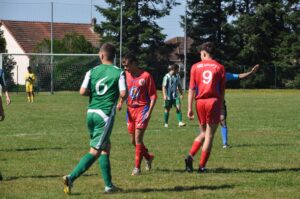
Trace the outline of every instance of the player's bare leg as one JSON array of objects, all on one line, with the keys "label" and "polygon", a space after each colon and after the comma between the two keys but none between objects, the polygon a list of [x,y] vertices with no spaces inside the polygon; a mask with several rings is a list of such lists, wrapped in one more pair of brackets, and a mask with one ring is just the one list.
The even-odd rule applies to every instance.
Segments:
[{"label": "player's bare leg", "polygon": [[29,104],[31,101],[31,92],[27,92],[27,98]]}]

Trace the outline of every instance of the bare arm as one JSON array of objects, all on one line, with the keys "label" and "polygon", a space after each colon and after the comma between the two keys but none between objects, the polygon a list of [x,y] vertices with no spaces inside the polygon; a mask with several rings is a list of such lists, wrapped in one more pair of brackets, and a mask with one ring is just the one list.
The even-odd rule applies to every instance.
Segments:
[{"label": "bare arm", "polygon": [[193,89],[189,89],[188,98],[188,108],[187,117],[191,120],[195,119],[194,118],[194,115],[192,107],[194,98],[195,92]]},{"label": "bare arm", "polygon": [[166,89],[164,85],[162,88],[163,95],[163,99],[166,100],[167,100]]},{"label": "bare arm", "polygon": [[243,79],[246,78],[251,75],[256,73],[259,68],[259,64],[255,65],[249,72],[239,74],[239,79]]},{"label": "bare arm", "polygon": [[79,92],[81,96],[89,96],[90,94],[90,90],[86,88],[82,87],[81,87]]}]

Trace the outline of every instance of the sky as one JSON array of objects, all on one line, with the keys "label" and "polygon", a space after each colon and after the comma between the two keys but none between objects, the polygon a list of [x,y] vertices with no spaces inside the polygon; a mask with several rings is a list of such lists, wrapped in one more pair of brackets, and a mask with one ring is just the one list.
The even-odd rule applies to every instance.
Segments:
[{"label": "sky", "polygon": [[[53,2],[53,18],[54,22],[84,23],[90,23],[92,17],[97,17],[97,23],[105,19],[96,11],[96,9],[90,4],[104,6],[106,5],[104,0],[0,0],[0,19],[12,20],[29,21],[51,21],[51,2]],[[185,0],[178,0],[178,2],[183,2],[182,4],[174,8],[171,12],[170,16],[165,17],[162,19],[157,20],[157,22],[163,29],[163,33],[167,35],[167,39],[169,39],[178,36],[183,36],[184,32],[179,23],[180,21],[180,16],[184,14]]]}]

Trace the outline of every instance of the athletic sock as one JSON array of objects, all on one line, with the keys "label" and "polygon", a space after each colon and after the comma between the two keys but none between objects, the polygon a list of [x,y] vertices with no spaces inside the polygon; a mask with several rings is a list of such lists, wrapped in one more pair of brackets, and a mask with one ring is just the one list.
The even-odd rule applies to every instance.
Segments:
[{"label": "athletic sock", "polygon": [[210,152],[204,151],[202,151],[200,161],[200,168],[204,168],[209,158],[210,154]]},{"label": "athletic sock", "polygon": [[88,170],[91,165],[95,162],[96,158],[92,154],[88,153],[84,155],[79,162],[72,172],[71,171],[70,177],[71,181],[73,181],[75,180],[80,176],[87,170]]},{"label": "athletic sock", "polygon": [[146,145],[142,144],[142,150],[143,158],[144,156],[146,160],[149,160],[151,158],[148,152],[148,149],[144,146]]},{"label": "athletic sock", "polygon": [[141,162],[143,157],[142,154],[143,156],[142,145],[140,144],[136,144],[136,148],[134,149],[136,149],[135,154],[135,166],[136,168],[140,168]]},{"label": "athletic sock", "polygon": [[193,156],[197,153],[201,146],[201,142],[199,141],[194,141],[191,148],[189,152],[190,155]]},{"label": "athletic sock", "polygon": [[111,169],[110,163],[109,156],[108,154],[101,154],[101,155],[98,161],[99,163],[102,175],[105,185],[105,186],[110,187],[112,186],[112,182]]},{"label": "athletic sock", "polygon": [[169,112],[164,112],[164,123],[167,124],[168,124],[169,114]]},{"label": "athletic sock", "polygon": [[176,111],[176,115],[178,122],[182,122],[182,115],[181,111]]},{"label": "athletic sock", "polygon": [[32,104],[33,102],[34,97],[32,95],[30,100]]},{"label": "athletic sock", "polygon": [[31,100],[29,96],[27,98],[28,102],[32,101]]},{"label": "athletic sock", "polygon": [[221,127],[221,131],[222,137],[223,145],[227,145],[227,139],[228,131],[227,127]]}]

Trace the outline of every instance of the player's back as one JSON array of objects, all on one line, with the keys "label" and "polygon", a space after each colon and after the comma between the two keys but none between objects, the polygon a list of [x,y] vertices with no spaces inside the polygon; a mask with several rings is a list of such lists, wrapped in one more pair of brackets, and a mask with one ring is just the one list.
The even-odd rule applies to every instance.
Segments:
[{"label": "player's back", "polygon": [[89,87],[91,92],[90,101],[88,108],[91,109],[101,109],[105,114],[109,115],[119,96],[119,88],[118,86],[120,75],[123,71],[119,68],[117,66],[111,65],[106,65],[102,64],[102,65],[97,66],[90,70],[90,83]]},{"label": "player's back", "polygon": [[222,89],[224,89],[225,81],[225,71],[224,66],[223,66],[216,61],[214,60],[205,60],[197,63],[192,66],[191,75],[190,88],[195,89],[196,91],[196,99],[216,98],[220,98],[221,90]]}]

